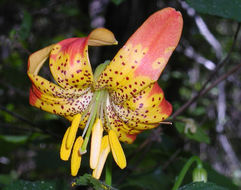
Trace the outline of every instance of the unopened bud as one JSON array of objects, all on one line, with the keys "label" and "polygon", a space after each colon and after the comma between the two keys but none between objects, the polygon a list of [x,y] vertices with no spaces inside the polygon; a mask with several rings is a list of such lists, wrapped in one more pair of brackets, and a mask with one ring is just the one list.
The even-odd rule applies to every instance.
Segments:
[{"label": "unopened bud", "polygon": [[193,172],[193,182],[207,182],[207,173],[205,169],[204,168],[200,168],[198,167],[194,169]]}]

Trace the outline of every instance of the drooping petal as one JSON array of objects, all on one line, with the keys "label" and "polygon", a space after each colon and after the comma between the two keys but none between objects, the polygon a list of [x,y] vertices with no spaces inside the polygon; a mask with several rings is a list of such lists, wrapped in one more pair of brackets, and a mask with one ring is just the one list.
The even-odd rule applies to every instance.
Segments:
[{"label": "drooping petal", "polygon": [[166,8],[159,11],[150,16],[138,30],[131,36],[127,42],[107,67],[101,75],[96,85],[96,88],[107,88],[111,90],[116,103],[122,102],[130,98],[150,84],[155,82],[159,77],[173,51],[177,45],[181,35],[183,22],[181,14],[172,8]]},{"label": "drooping petal", "polygon": [[66,131],[63,138],[60,150],[60,157],[62,160],[67,161],[69,158],[72,148],[71,146],[71,148],[67,148],[66,143],[66,142],[69,132],[70,126]]},{"label": "drooping petal", "polygon": [[105,163],[108,155],[110,151],[110,147],[108,135],[106,135],[102,138],[101,145],[100,154],[99,154],[97,166],[93,171],[92,176],[97,179],[101,178],[100,177]]},{"label": "drooping petal", "polygon": [[109,141],[111,149],[112,154],[115,161],[120,168],[123,169],[126,167],[126,160],[124,152],[120,143],[116,134],[114,130],[109,130],[108,133]]},{"label": "drooping petal", "polygon": [[71,174],[72,176],[76,176],[80,167],[81,163],[81,154],[79,153],[79,149],[81,148],[83,141],[83,139],[80,135],[76,140],[74,145],[71,157]]},{"label": "drooping petal", "polygon": [[95,169],[97,166],[99,156],[101,147],[101,143],[103,132],[103,126],[102,122],[99,118],[97,119],[96,119],[95,123],[92,129],[91,145],[90,152],[90,168]]},{"label": "drooping petal", "polygon": [[162,90],[159,86],[157,82],[147,87],[141,91],[134,97],[133,97],[126,101],[122,104],[121,105],[113,104],[114,109],[116,113],[125,123],[127,125],[131,128],[133,128],[137,130],[144,130],[149,129],[155,127],[159,123],[164,120],[169,116],[171,115],[172,111],[172,107],[170,103],[164,98],[164,94]]},{"label": "drooping petal", "polygon": [[35,52],[29,56],[28,63],[28,68],[27,72],[32,74],[37,75],[40,69],[49,56],[49,55],[51,51],[54,46],[54,44],[49,46],[48,46],[40,50]]},{"label": "drooping petal", "polygon": [[59,85],[65,89],[69,89],[76,88],[84,90],[92,84],[93,80],[93,76],[91,66],[89,62],[88,51],[88,45],[96,46],[105,45],[112,45],[117,43],[114,37],[113,33],[106,29],[102,28],[98,28],[91,32],[89,36],[81,38],[72,38],[66,39],[56,44],[52,49],[50,56],[50,64],[49,62],[50,69],[54,78]]},{"label": "drooping petal", "polygon": [[82,113],[88,106],[92,98],[93,94],[93,93],[89,88],[89,91],[87,91],[83,95],[81,91],[79,95],[74,89],[70,90],[65,90],[51,82],[50,82],[43,78],[37,75],[33,75],[30,73],[28,74],[33,84],[30,90],[30,99],[29,97],[30,104],[36,107],[51,113],[57,114],[66,117],[72,116],[78,113]]},{"label": "drooping petal", "polygon": [[106,115],[112,130],[114,130],[117,135],[118,139],[123,142],[130,144],[133,143],[136,138],[136,135],[140,133],[141,131],[132,127],[127,126],[127,125],[124,123],[128,121],[122,119],[118,114],[114,108],[114,106],[113,102],[111,102],[109,98],[107,98],[106,107],[107,115]]}]

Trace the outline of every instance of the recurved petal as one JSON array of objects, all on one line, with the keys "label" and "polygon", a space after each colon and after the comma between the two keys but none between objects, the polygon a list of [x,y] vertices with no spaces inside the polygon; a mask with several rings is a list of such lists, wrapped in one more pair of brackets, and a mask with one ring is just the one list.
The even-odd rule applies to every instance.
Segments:
[{"label": "recurved petal", "polygon": [[57,114],[65,117],[69,116],[70,120],[71,120],[72,116],[78,113],[81,113],[86,109],[90,102],[92,98],[93,94],[91,90],[88,91],[84,93],[80,91],[79,93],[73,89],[71,90],[65,90],[58,86],[37,75],[33,75],[30,73],[28,73],[29,77],[31,80],[33,84],[30,90],[30,99],[29,97],[30,104],[36,107],[51,113]]},{"label": "recurved petal", "polygon": [[120,117],[116,114],[118,114],[115,110],[113,106],[113,104],[111,104],[109,99],[107,99],[107,114],[108,120],[112,130],[114,130],[117,135],[118,139],[123,142],[130,144],[133,143],[136,138],[137,134],[139,134],[141,131],[132,127],[129,126],[124,123],[128,121],[124,117],[125,121]]},{"label": "recurved petal", "polygon": [[55,45],[52,49],[50,56],[50,64],[49,62],[50,69],[54,78],[59,85],[66,89],[78,88],[79,89],[87,88],[93,81],[93,75],[90,63],[89,62],[88,49],[88,45],[96,46],[107,45],[111,45],[116,44],[117,41],[115,39],[113,33],[106,29],[102,28],[98,28],[91,32],[88,37],[78,38],[71,38],[61,41]]},{"label": "recurved petal", "polygon": [[128,99],[158,79],[168,60],[177,45],[181,35],[183,22],[181,14],[172,8],[166,8],[159,11],[150,16],[143,24],[131,37],[106,68],[101,75],[96,85],[96,88],[103,88],[105,87],[113,91],[112,95],[115,99],[116,104]]},{"label": "recurved petal", "polygon": [[28,71],[26,72],[37,75],[40,69],[49,56],[49,55],[51,51],[54,46],[54,44],[49,46],[48,46],[40,50],[35,52],[29,56],[28,63]]},{"label": "recurved petal", "polygon": [[164,120],[169,116],[171,115],[172,111],[172,107],[170,103],[165,99],[164,94],[162,90],[159,86],[157,82],[155,82],[155,83],[147,87],[141,91],[133,97],[129,99],[122,104],[121,105],[113,104],[113,107],[116,113],[128,126],[137,130],[143,130],[155,127],[156,125],[154,124],[157,124]]}]

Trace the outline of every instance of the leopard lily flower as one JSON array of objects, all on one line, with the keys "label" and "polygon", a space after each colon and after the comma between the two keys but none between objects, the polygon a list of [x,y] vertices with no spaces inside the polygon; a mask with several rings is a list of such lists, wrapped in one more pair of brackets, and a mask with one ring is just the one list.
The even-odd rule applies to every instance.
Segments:
[{"label": "leopard lily flower", "polygon": [[[181,35],[183,22],[181,14],[172,8],[166,8],[151,15],[143,24],[129,39],[123,47],[119,51],[112,61],[108,61],[98,67],[93,75],[89,60],[88,53],[88,46],[116,45],[117,42],[113,34],[109,30],[102,28],[94,29],[87,37],[77,38],[69,38],[44,48],[34,53],[29,57],[28,66],[28,75],[32,83],[30,91],[30,104],[45,111],[65,117],[72,123],[67,129],[62,141],[60,156],[62,160],[67,160],[71,157],[71,175],[76,176],[81,164],[81,158],[87,151],[88,142],[90,141],[90,166],[93,170],[93,176],[98,179],[100,176],[108,154],[111,152],[116,163],[121,169],[126,168],[126,159],[120,141],[128,143],[132,143],[138,134],[145,130],[156,127],[171,114],[172,110],[171,104],[165,100],[163,91],[159,86],[157,81],[169,58],[177,45]],[[53,76],[55,83],[49,81],[38,75],[39,71],[48,57],[50,70]],[[82,130],[82,135],[77,135],[78,130]]]}]

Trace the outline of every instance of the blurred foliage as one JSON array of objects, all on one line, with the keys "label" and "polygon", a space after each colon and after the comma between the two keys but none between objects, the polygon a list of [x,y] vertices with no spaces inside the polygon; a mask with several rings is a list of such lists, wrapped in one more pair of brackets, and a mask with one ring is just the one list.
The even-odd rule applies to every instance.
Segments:
[{"label": "blurred foliage", "polygon": [[206,13],[208,14],[215,15],[236,20],[240,22],[241,20],[241,0],[231,0],[233,1],[227,0],[187,0],[188,3],[196,10],[202,13]]},{"label": "blurred foliage", "polygon": [[216,184],[211,183],[207,182],[209,183],[200,182],[196,182],[196,183],[189,184],[184,186],[184,187],[179,188],[179,190],[208,190],[212,189],[213,190],[227,190],[227,189],[216,185]]},{"label": "blurred foliage", "polygon": [[[164,89],[166,98],[172,103],[175,112],[199,91],[213,70],[208,66],[212,63],[214,68],[228,52],[232,46],[233,37],[241,17],[240,13],[241,4],[240,0],[186,0],[195,9],[191,9],[185,1],[177,0],[151,0],[147,1],[131,0],[84,0],[80,1],[74,0],[69,1],[59,0],[20,0],[0,0],[0,24],[1,28],[0,37],[0,189],[8,190],[15,189],[21,190],[40,189],[88,189],[88,186],[98,186],[104,183],[93,180],[89,175],[88,156],[83,159],[78,179],[80,183],[71,188],[72,181],[76,181],[70,176],[69,163],[61,161],[59,157],[59,150],[62,137],[68,124],[67,120],[31,107],[28,102],[28,97],[30,82],[26,74],[28,57],[31,53],[48,45],[73,36],[81,37],[86,35],[95,27],[105,27],[112,30],[119,42],[119,46],[96,48],[90,48],[90,57],[93,68],[108,59],[112,58],[129,37],[145,20],[149,15],[158,10],[168,6],[174,7],[182,13],[184,20],[184,26],[182,38],[177,49],[171,58],[159,81],[160,86]],[[215,87],[207,94],[198,99],[175,119],[172,126],[164,125],[160,128],[140,134],[133,145],[123,145],[127,156],[128,166],[124,171],[113,165],[113,187],[118,189],[147,190],[171,189],[183,166],[192,155],[198,155],[204,163],[204,167],[208,174],[208,183],[198,183],[192,184],[192,167],[185,177],[180,190],[193,190],[220,189],[238,190],[241,186],[240,164],[241,152],[240,142],[241,136],[241,76],[239,71],[228,77],[225,83],[225,90],[221,91],[219,87]],[[240,34],[236,38],[237,43],[230,56],[228,62],[211,78],[214,80],[228,71],[234,66],[240,63],[241,51]],[[201,16],[204,22],[221,46],[221,56],[218,55],[197,26],[196,16]],[[219,106],[225,105],[225,116],[221,122],[218,118],[220,114]],[[46,66],[40,72],[45,77],[50,79],[50,74]],[[221,123],[225,129],[218,131],[217,126]],[[227,140],[226,144],[221,143],[224,136]],[[226,98],[220,102],[221,94]]]}]

